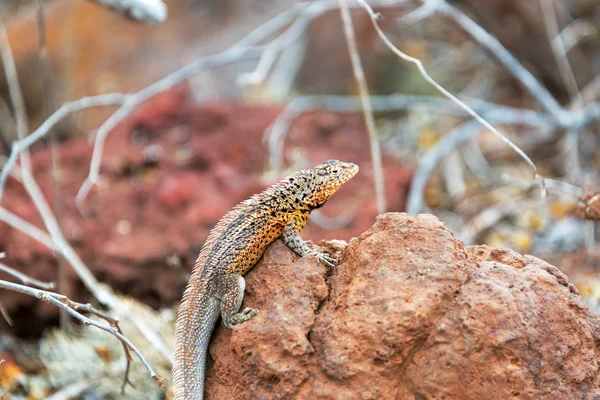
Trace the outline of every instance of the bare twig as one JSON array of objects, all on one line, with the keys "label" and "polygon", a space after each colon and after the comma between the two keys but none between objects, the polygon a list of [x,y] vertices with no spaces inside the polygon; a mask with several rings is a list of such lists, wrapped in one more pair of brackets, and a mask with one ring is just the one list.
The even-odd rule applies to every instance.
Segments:
[{"label": "bare twig", "polygon": [[35,240],[43,244],[50,249],[56,250],[55,245],[51,238],[48,234],[27,221],[21,218],[9,211],[1,207],[0,208],[0,220],[4,222],[9,225],[15,229],[24,233]]},{"label": "bare twig", "polygon": [[488,175],[491,170],[490,166],[482,152],[475,138],[472,138],[466,142],[460,149],[466,164],[474,175],[478,178],[481,179],[490,175]]},{"label": "bare twig", "polygon": [[358,52],[353,24],[348,6],[345,0],[337,0],[340,10],[341,17],[343,24],[345,36],[353,71],[355,79],[358,85],[361,102],[370,143],[370,148],[372,160],[377,207],[380,214],[384,213],[386,206],[382,161],[380,146],[380,142],[374,120],[372,107],[369,96],[369,92]]},{"label": "bare twig", "polygon": [[262,47],[234,47],[223,52],[209,56],[188,65],[162,79],[140,91],[135,94],[128,96],[127,101],[110,117],[101,125],[96,134],[90,169],[89,173],[78,193],[76,199],[79,208],[83,210],[83,202],[94,185],[98,184],[100,167],[106,138],[109,132],[128,116],[138,106],[144,103],[156,95],[208,69],[224,65],[245,59],[258,57],[262,51]]},{"label": "bare twig", "polygon": [[416,24],[420,22],[429,17],[437,11],[436,5],[432,3],[425,3],[419,7],[415,10],[401,17],[397,21],[398,25],[402,28],[406,28]]},{"label": "bare twig", "polygon": [[[23,183],[41,216],[52,239],[53,245],[70,263],[90,292],[103,304],[110,304],[114,308],[118,301],[112,292],[102,287],[69,244],[64,237],[60,228],[32,174],[28,150],[21,151],[21,170]],[[93,325],[114,335],[122,341],[127,358],[127,363],[124,382],[128,383],[127,376],[131,359],[127,346],[134,352],[150,372],[152,377],[162,389],[163,385],[162,379],[156,375],[150,366],[132,343],[122,335],[116,320],[88,305],[73,302],[64,296],[41,291],[21,285],[15,286],[9,282],[1,282],[7,289],[21,287],[20,292],[31,295],[35,294],[38,298],[56,305],[86,325]],[[27,119],[11,49],[9,44],[2,20],[0,18],[0,39],[1,53],[9,87],[9,91],[16,115],[19,140],[24,140],[27,130]],[[110,328],[95,322],[81,315],[77,310],[84,310],[106,320],[111,324]]]},{"label": "bare twig", "polygon": [[[116,312],[118,315],[131,321],[136,327],[163,356],[166,360],[171,361],[171,354],[167,351],[164,343],[146,323],[135,315],[130,315],[123,312],[122,307],[119,307],[119,300],[109,289],[96,282],[90,291],[100,303],[105,305]],[[0,220],[6,223],[16,229],[23,232],[49,248],[60,252],[71,265],[77,265],[81,268],[86,268],[85,266],[70,246],[59,243],[55,245],[50,236],[33,225],[10,212],[0,207]]]},{"label": "bare twig", "polygon": [[542,13],[547,32],[547,35],[553,50],[553,54],[558,65],[561,76],[570,95],[574,102],[573,107],[576,108],[583,106],[584,102],[581,94],[574,74],[566,54],[567,50],[561,39],[558,23],[554,6],[554,0],[540,0]]},{"label": "bare twig", "polygon": [[517,214],[521,212],[521,210],[516,203],[514,198],[509,200],[501,202],[487,208],[465,223],[458,236],[465,244],[472,244],[478,234],[492,227],[505,217]]},{"label": "bare twig", "polygon": [[[3,20],[0,17],[0,44],[1,56],[9,89],[9,94],[15,113],[17,132],[19,139],[23,139],[27,134],[27,119],[23,97],[19,85],[17,72],[11,48],[8,39]],[[28,154],[23,154],[23,162],[28,164],[29,160]]]},{"label": "bare twig", "polygon": [[94,386],[95,382],[92,380],[85,379],[68,386],[61,390],[46,398],[46,400],[70,400],[75,398],[79,398],[82,393]]},{"label": "bare twig", "polygon": [[[584,192],[581,188],[559,180],[550,179],[546,179],[547,187],[550,191],[555,191],[567,194],[578,198],[582,196]],[[506,175],[501,175],[501,181],[507,184],[517,186],[522,188],[527,191],[537,188],[539,188],[539,182],[535,181],[525,180],[513,177]]]},{"label": "bare twig", "polygon": [[[3,304],[0,303],[0,313],[4,319],[5,319],[9,326],[13,327],[13,321],[12,319],[3,305]],[[2,364],[2,361],[4,360],[0,360],[0,364]],[[2,400],[1,397],[0,400]]]},{"label": "bare twig", "polygon": [[467,187],[464,181],[464,164],[459,152],[456,149],[450,152],[441,160],[442,166],[442,173],[446,190],[450,199],[461,197],[466,191]]},{"label": "bare twig", "polygon": [[[420,212],[424,205],[423,195],[427,181],[432,171],[442,158],[454,149],[459,144],[471,138],[481,131],[481,127],[478,121],[470,120],[459,126],[446,134],[424,155],[420,161],[412,182],[407,201],[407,212],[410,214],[415,214]],[[494,123],[499,123],[507,125],[527,125],[541,127],[544,125],[544,121],[538,120],[537,115],[528,113],[524,111],[520,121],[509,118],[501,113],[495,115],[491,115],[487,118]],[[546,129],[552,129],[551,121],[546,121]]]},{"label": "bare twig", "polygon": [[[577,19],[568,24],[554,39],[553,45],[564,47],[565,52],[569,52],[574,47],[583,39],[589,36],[598,34],[598,29],[589,21],[581,19]],[[562,45],[558,44],[559,41],[563,43]]]},{"label": "bare twig", "polygon": [[296,6],[303,7],[294,9],[297,18],[287,30],[281,35],[266,45],[263,53],[254,71],[240,75],[237,82],[243,85],[259,85],[263,83],[277,58],[278,53],[290,45],[301,36],[313,19],[331,6],[325,2],[316,2],[308,4],[299,4]]},{"label": "bare twig", "polygon": [[[553,54],[559,69],[562,78],[571,98],[573,108],[581,108],[584,104],[583,96],[580,91],[574,74],[568,59],[566,48],[560,37],[560,33],[553,0],[540,0],[540,4],[549,42],[552,46]],[[567,169],[570,180],[574,180],[580,177],[580,165],[579,146],[578,146],[581,129],[569,130],[565,143]]]},{"label": "bare twig", "polygon": [[202,72],[208,68],[248,58],[259,57],[263,48],[251,46],[262,41],[287,24],[304,9],[304,5],[299,5],[276,16],[250,33],[235,46],[222,53],[204,58],[182,68],[159,81],[134,94],[127,95],[118,93],[89,97],[63,104],[58,110],[35,131],[24,139],[13,143],[11,154],[0,175],[0,199],[1,199],[5,183],[21,152],[28,148],[47,134],[54,125],[70,114],[88,108],[101,106],[120,105],[121,107],[99,129],[96,138],[92,163],[89,176],[78,194],[79,205],[89,190],[97,181],[99,165],[101,159],[104,140],[109,131],[133,111],[137,107],[155,95],[177,84]]},{"label": "bare twig", "polygon": [[[46,18],[44,4],[43,0],[36,0],[39,43],[38,57],[40,66],[40,78],[42,113],[44,119],[48,118],[48,110],[53,107],[50,95],[50,86],[51,78],[50,63],[48,59],[46,23]],[[60,169],[60,163],[58,151],[58,140],[56,132],[52,132],[49,136],[49,144],[51,156],[52,185],[53,195],[53,210],[60,227],[62,225],[63,215],[63,201],[60,191],[60,182],[61,178]],[[68,294],[65,263],[63,257],[57,254],[57,281],[59,289],[64,293]],[[62,329],[66,329],[68,322],[68,316],[62,309],[59,314],[59,324]]]},{"label": "bare twig", "polygon": [[[176,71],[136,93],[129,96],[125,104],[103,123],[97,131],[89,174],[77,194],[76,201],[80,209],[83,209],[83,202],[91,190],[98,182],[99,174],[105,139],[109,132],[129,115],[137,107],[156,95],[176,85],[209,69],[218,67],[235,62],[261,57],[264,53],[266,46],[257,46],[256,44],[278,30],[289,15],[286,11],[255,30],[235,45],[223,52],[200,59]],[[286,39],[293,40],[300,27],[307,27],[306,23],[291,26],[293,32]],[[328,7],[315,7],[311,13],[317,13],[325,11]],[[302,4],[301,6],[293,11],[298,14],[307,9]],[[382,1],[381,5],[396,5],[400,2],[388,2]]]},{"label": "bare twig", "polygon": [[[378,16],[366,2],[365,0],[357,0],[360,5],[367,11],[371,19],[373,25],[378,34],[387,47],[391,49],[396,55],[404,60],[415,64],[423,77],[428,82],[446,97],[451,100],[464,110],[477,121],[488,129],[498,137],[502,141],[510,147],[522,158],[527,162],[534,172],[534,178],[539,179],[543,188],[544,186],[544,178],[538,173],[537,168],[531,159],[519,148],[477,113],[463,102],[444,88],[431,77],[425,69],[421,61],[404,53],[395,46],[392,43],[382,30],[377,21]],[[439,2],[440,7],[444,4],[443,0],[434,0]]]},{"label": "bare twig", "polygon": [[[110,301],[111,295],[105,290],[100,289],[99,283],[65,239],[52,212],[31,172],[31,168],[28,149],[21,152],[21,170],[23,183],[44,222],[56,249],[67,259],[83,282],[90,291],[103,305]],[[9,88],[9,93],[15,110],[19,140],[23,140],[27,134],[27,118],[12,52],[2,20],[0,17],[0,49]]]},{"label": "bare twig", "polygon": [[158,0],[89,0],[109,9],[124,17],[133,21],[148,24],[152,24],[162,22],[167,18],[167,7],[162,1]]},{"label": "bare twig", "polygon": [[596,100],[600,95],[600,73],[599,73],[583,87],[581,91],[583,96],[584,102],[591,102]]},{"label": "bare twig", "polygon": [[[360,98],[355,96],[325,95],[299,97],[292,100],[278,117],[266,130],[264,139],[268,145],[270,165],[274,169],[280,171],[283,167],[283,146],[287,135],[294,120],[304,113],[314,110],[323,109],[339,112],[355,112],[362,109]],[[399,94],[371,96],[373,110],[377,112],[400,110],[416,110],[431,111],[456,116],[469,115],[452,101],[439,97]],[[520,120],[523,110],[478,100],[471,100],[472,108],[485,115],[499,113],[511,116],[516,120]],[[537,119],[546,127],[549,117],[544,113],[533,111],[525,111],[532,117],[537,114]]]},{"label": "bare twig", "polygon": [[[40,300],[54,305],[64,310],[70,315],[84,324],[94,326],[111,334],[121,341],[126,352],[128,365],[132,359],[129,350],[133,351],[156,382],[161,390],[164,389],[164,380],[156,374],[152,368],[139,351],[122,333],[118,325],[118,321],[101,311],[96,309],[89,304],[76,303],[65,296],[56,293],[38,289],[6,281],[0,280],[0,288],[17,292],[36,298]],[[89,313],[107,321],[109,326],[100,323],[83,315],[80,311]]]},{"label": "bare twig", "polygon": [[557,101],[550,93],[499,41],[466,15],[456,8],[448,3],[444,0],[422,0],[423,2],[433,4],[441,14],[445,15],[451,18],[473,37],[477,42],[491,51],[512,75],[521,82],[524,86],[560,124],[567,124],[568,113]]},{"label": "bare twig", "polygon": [[115,105],[121,105],[125,103],[128,95],[117,93],[82,98],[76,101],[65,103],[46,120],[34,131],[23,139],[13,143],[11,153],[0,174],[0,200],[2,196],[6,181],[13,169],[20,154],[31,147],[35,143],[47,135],[54,126],[63,119],[72,113],[90,108]]},{"label": "bare twig", "polygon": [[46,290],[54,289],[55,285],[51,282],[44,282],[30,277],[1,263],[0,264],[0,270],[20,280],[23,285],[32,286]]}]

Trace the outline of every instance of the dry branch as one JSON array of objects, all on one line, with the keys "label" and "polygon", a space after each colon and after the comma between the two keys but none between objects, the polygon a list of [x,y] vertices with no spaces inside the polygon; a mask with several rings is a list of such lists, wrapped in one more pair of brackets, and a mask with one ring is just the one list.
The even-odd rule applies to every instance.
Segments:
[{"label": "dry branch", "polygon": [[[99,284],[96,279],[66,240],[31,171],[28,148],[20,152],[21,162],[21,175],[23,183],[30,197],[33,201],[50,235],[50,241],[45,233],[40,233],[38,229],[23,221],[5,210],[0,209],[0,217],[26,227],[25,232],[31,232],[35,238],[57,250],[72,266],[85,285],[101,304],[109,305],[114,309],[118,308],[118,300],[112,291]],[[31,295],[58,306],[74,317],[86,324],[90,324],[107,331],[114,335],[122,341],[128,358],[125,381],[127,383],[127,375],[131,358],[126,345],[140,358],[160,387],[163,387],[162,378],[158,377],[132,343],[121,334],[115,320],[88,305],[72,302],[64,296],[42,291],[24,286],[2,281],[0,287]],[[0,50],[9,87],[9,93],[16,113],[18,137],[20,141],[24,140],[27,133],[27,118],[10,45],[0,17]],[[77,310],[84,310],[107,320],[113,326],[109,328],[86,318]]]},{"label": "dry branch", "polygon": [[148,24],[152,24],[162,22],[167,18],[167,6],[160,0],[88,0],[109,9],[126,18],[133,21]]},{"label": "dry branch", "polygon": [[443,15],[450,17],[480,44],[492,52],[511,74],[522,83],[525,87],[557,121],[563,124],[568,124],[567,120],[568,118],[567,112],[550,93],[495,37],[494,37],[469,17],[453,6],[449,4],[444,0],[421,0],[425,3],[430,3],[434,7]]},{"label": "dry branch", "polygon": [[581,196],[574,210],[574,214],[580,218],[595,221],[600,221],[600,191],[595,193]]},{"label": "dry branch", "polygon": [[360,59],[358,52],[354,29],[349,9],[346,0],[337,0],[340,10],[345,36],[354,76],[358,85],[361,103],[370,144],[371,155],[372,159],[376,198],[378,213],[385,213],[385,200],[384,181],[380,146],[380,142],[375,124],[371,102],[370,100],[368,87]]},{"label": "dry branch", "polygon": [[[284,142],[293,122],[301,115],[310,111],[323,109],[338,112],[356,112],[362,109],[360,98],[355,96],[333,95],[316,95],[299,97],[291,101],[273,123],[266,129],[264,139],[268,146],[270,167],[278,171],[283,168]],[[464,110],[449,100],[440,97],[400,94],[370,96],[371,103],[374,111],[379,112],[402,110],[413,110],[430,111],[455,116],[465,116],[469,115]],[[535,111],[525,111],[515,108],[478,100],[472,102],[471,107],[485,116],[492,114],[503,114],[507,117],[511,116],[515,120],[520,120],[523,112],[528,113],[529,117],[540,122],[541,126],[547,126],[548,120],[547,114]]]},{"label": "dry branch", "polygon": [[72,113],[86,109],[96,107],[116,105],[121,105],[125,103],[128,95],[117,93],[82,98],[76,101],[65,103],[46,120],[33,132],[24,138],[13,143],[11,153],[0,174],[0,198],[1,200],[6,181],[13,169],[20,154],[28,149],[35,143],[47,135],[54,126],[63,119]]},{"label": "dry branch", "polygon": [[[21,162],[21,175],[25,188],[36,207],[49,233],[53,243],[53,247],[59,251],[72,266],[87,288],[103,305],[110,301],[105,290],[101,290],[98,282],[66,240],[42,192],[32,174],[28,148],[20,152]],[[0,18],[0,49],[9,88],[9,92],[16,116],[18,137],[20,141],[24,140],[27,134],[27,118],[12,52],[2,20]]]},{"label": "dry branch", "polygon": [[45,282],[28,277],[28,276],[1,263],[0,264],[0,270],[20,280],[23,285],[31,286],[47,290],[53,289],[55,285],[51,282]]},{"label": "dry branch", "polygon": [[[91,304],[84,304],[75,302],[64,296],[56,293],[38,289],[6,281],[0,280],[0,288],[24,294],[54,305],[64,310],[70,315],[84,324],[94,326],[111,334],[121,341],[126,354],[127,362],[125,380],[127,380],[127,373],[129,369],[129,365],[132,360],[129,350],[133,351],[143,364],[150,374],[152,379],[156,381],[160,389],[164,389],[164,380],[156,374],[152,368],[139,351],[122,333],[118,325],[118,321],[105,313],[91,306]],[[85,312],[96,316],[108,322],[109,326],[100,323],[94,320],[84,316],[81,312]]]},{"label": "dry branch", "polygon": [[[417,214],[424,208],[424,192],[427,181],[430,175],[440,160],[456,148],[457,145],[473,137],[481,131],[481,127],[478,121],[470,120],[457,127],[444,135],[420,160],[412,182],[407,201],[407,212],[410,214]],[[524,111],[520,120],[509,118],[500,113],[486,117],[493,123],[500,123],[506,125],[526,125],[538,127],[543,127],[544,121],[539,121],[536,115]],[[552,129],[551,121],[546,121],[546,129]]]},{"label": "dry branch", "polygon": [[[549,42],[560,73],[566,88],[571,98],[571,108],[581,108],[584,104],[583,96],[580,91],[574,74],[567,56],[565,46],[561,39],[556,15],[554,7],[554,0],[540,0],[540,4]],[[573,129],[568,132],[564,142],[565,146],[566,166],[570,180],[576,180],[580,175],[580,161],[578,144],[581,133],[581,129]]]},{"label": "dry branch", "polygon": [[[409,56],[400,50],[390,41],[381,28],[377,20],[378,16],[366,2],[365,0],[357,0],[360,5],[365,9],[370,17],[373,26],[381,39],[392,52],[402,59],[416,65],[420,73],[426,81],[430,83],[433,87],[464,110],[477,121],[488,129],[502,141],[510,147],[522,158],[527,162],[534,172],[534,178],[539,179],[543,188],[545,187],[544,178],[538,173],[537,168],[531,159],[519,148],[494,127],[471,108],[443,87],[428,74],[422,63],[419,59]],[[439,2],[440,5],[445,4],[442,0],[434,0]]]},{"label": "dry branch", "polygon": [[68,400],[72,399],[77,398],[84,392],[94,386],[95,381],[82,380],[63,389],[46,398],[46,400]]}]

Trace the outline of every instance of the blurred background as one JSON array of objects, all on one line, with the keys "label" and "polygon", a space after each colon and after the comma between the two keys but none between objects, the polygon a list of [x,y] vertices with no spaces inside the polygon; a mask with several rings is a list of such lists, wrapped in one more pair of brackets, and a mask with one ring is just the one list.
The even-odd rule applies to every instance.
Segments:
[{"label": "blurred background", "polygon": [[[358,53],[374,109],[375,133],[367,130],[338,5],[335,1],[244,0],[165,0],[169,15],[164,21],[143,25],[87,0],[40,0],[36,1],[2,1],[0,11],[13,54],[27,117],[27,132],[45,131],[46,135],[31,146],[31,170],[67,243],[98,282],[83,279],[72,267],[74,256],[62,247],[54,250],[25,231],[23,220],[45,232],[49,223],[41,215],[19,165],[10,172],[0,204],[0,252],[5,252],[4,264],[33,278],[56,283],[55,291],[84,303],[89,301],[119,316],[123,330],[163,378],[169,380],[173,319],[195,258],[212,227],[234,205],[292,172],[332,158],[357,163],[362,170],[320,211],[312,215],[302,237],[317,243],[324,239],[350,240],[368,229],[381,211],[433,213],[467,244],[487,244],[537,256],[562,269],[596,311],[600,309],[600,259],[594,220],[600,216],[597,206],[600,97],[600,5],[595,0],[367,1],[381,17],[375,21],[398,50],[421,61],[432,78],[484,117],[531,159],[547,185],[545,191],[526,160],[428,82],[414,65],[398,57],[379,36],[366,9],[349,0]],[[92,327],[82,329],[53,305],[5,289],[0,292],[0,361],[0,390],[7,399],[78,398],[119,398],[126,360],[120,343],[108,334]],[[5,164],[18,137],[18,112],[11,99],[8,80],[0,77],[0,166]],[[102,124],[128,105],[116,94],[112,105],[68,112],[49,131],[42,124],[66,102],[113,93],[133,93],[131,109],[122,113],[113,130]],[[170,391],[160,392],[137,359],[132,366],[126,398],[169,398]],[[87,194],[79,191],[89,175],[95,140],[106,133],[97,182]],[[382,153],[373,165],[372,142],[380,143]],[[376,197],[375,178],[382,180],[383,196]],[[98,297],[102,289],[110,293],[108,302]]]}]

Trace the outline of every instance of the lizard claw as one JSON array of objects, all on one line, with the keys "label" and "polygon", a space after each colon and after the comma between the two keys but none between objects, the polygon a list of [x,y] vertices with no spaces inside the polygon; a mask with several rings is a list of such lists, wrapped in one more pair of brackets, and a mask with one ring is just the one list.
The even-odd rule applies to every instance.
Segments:
[{"label": "lizard claw", "polygon": [[241,313],[245,318],[249,319],[253,317],[258,314],[259,311],[257,309],[246,307]]},{"label": "lizard claw", "polygon": [[244,322],[254,317],[258,313],[257,309],[250,308],[246,307],[242,312],[235,313],[224,318],[223,322],[225,326],[231,329],[234,326]]},{"label": "lizard claw", "polygon": [[315,250],[315,251],[311,252],[311,255],[313,255],[317,257],[322,263],[331,268],[334,268],[337,264],[337,260],[324,253],[319,252]]}]

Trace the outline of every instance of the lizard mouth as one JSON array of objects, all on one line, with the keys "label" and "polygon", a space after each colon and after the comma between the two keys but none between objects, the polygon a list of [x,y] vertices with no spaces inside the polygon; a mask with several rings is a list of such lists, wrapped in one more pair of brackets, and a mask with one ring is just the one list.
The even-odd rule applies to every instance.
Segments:
[{"label": "lizard mouth", "polygon": [[359,171],[359,166],[353,163],[343,163],[344,169],[345,167],[345,171],[344,175],[346,175],[346,181],[350,179],[356,175]]}]

